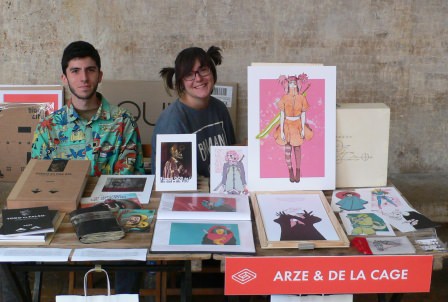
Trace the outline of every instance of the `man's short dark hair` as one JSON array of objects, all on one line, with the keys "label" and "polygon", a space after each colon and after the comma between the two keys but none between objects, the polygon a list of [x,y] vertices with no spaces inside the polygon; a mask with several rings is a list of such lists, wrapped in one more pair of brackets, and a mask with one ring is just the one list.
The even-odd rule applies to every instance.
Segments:
[{"label": "man's short dark hair", "polygon": [[61,62],[62,71],[65,76],[66,74],[66,70],[70,61],[75,58],[80,58],[91,57],[95,62],[99,70],[101,70],[101,61],[100,56],[98,52],[94,47],[94,46],[87,42],[83,41],[76,41],[69,44],[64,50]]}]

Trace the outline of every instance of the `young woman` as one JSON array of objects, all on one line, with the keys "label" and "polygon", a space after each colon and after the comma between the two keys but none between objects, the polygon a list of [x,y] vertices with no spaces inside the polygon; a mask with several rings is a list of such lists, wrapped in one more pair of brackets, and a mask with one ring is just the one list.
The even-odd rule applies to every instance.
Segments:
[{"label": "young woman", "polygon": [[194,47],[186,48],[177,55],[174,67],[166,67],[161,69],[160,74],[167,88],[177,91],[178,99],[162,112],[156,123],[152,138],[152,169],[155,170],[156,149],[156,138],[158,134],[196,134],[197,144],[197,171],[199,175],[209,176],[210,156],[210,145],[233,145],[236,141],[233,127],[229,113],[224,103],[211,96],[217,77],[216,66],[221,64],[222,60],[221,49],[212,45],[206,52],[203,48]]}]

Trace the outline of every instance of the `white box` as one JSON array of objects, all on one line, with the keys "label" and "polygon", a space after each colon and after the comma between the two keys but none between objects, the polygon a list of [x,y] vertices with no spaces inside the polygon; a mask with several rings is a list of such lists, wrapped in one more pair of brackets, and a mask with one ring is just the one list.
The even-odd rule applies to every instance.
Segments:
[{"label": "white box", "polygon": [[338,104],[336,112],[336,122],[337,126],[336,135],[336,188],[353,187],[364,187],[385,186],[387,181],[389,136],[390,120],[390,108],[386,105],[382,103],[352,103],[348,104]]}]

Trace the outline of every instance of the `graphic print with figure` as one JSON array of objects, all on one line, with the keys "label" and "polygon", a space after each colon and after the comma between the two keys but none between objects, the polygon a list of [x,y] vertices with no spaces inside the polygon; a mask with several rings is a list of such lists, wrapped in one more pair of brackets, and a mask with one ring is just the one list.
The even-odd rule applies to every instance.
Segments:
[{"label": "graphic print with figure", "polygon": [[208,230],[209,231],[204,230],[205,234],[202,241],[202,244],[221,245],[236,245],[236,241],[235,237],[233,233],[230,229],[225,226],[220,225],[216,225],[212,227]]},{"label": "graphic print with figure", "polygon": [[278,217],[273,221],[280,225],[281,231],[280,240],[283,241],[310,240],[325,240],[325,238],[314,226],[314,224],[320,222],[322,218],[315,216],[310,212],[305,211],[302,213],[298,213],[295,215],[288,214],[283,211],[275,213]]},{"label": "graphic print with figure", "polygon": [[[398,207],[397,203],[395,202],[393,197],[389,195],[389,192],[385,190],[379,188],[377,189],[372,190],[372,197],[375,198],[376,198],[377,204],[378,207],[380,211],[383,211],[383,206],[388,204],[386,203],[388,203],[396,207]],[[384,199],[385,203],[383,205],[383,201]]]},{"label": "graphic print with figure", "polygon": [[185,149],[185,145],[181,144],[174,143],[169,149],[170,154],[170,158],[165,162],[163,171],[162,172],[162,178],[167,179],[190,178],[191,176],[188,170],[184,165],[183,160],[184,160],[183,153]]},{"label": "graphic print with figure", "polygon": [[340,199],[336,204],[340,207],[341,210],[351,211],[362,210],[366,208],[363,206],[369,202],[361,198],[359,193],[351,191],[342,191],[337,193],[336,192],[336,197]]},{"label": "graphic print with figure", "polygon": [[280,76],[278,80],[279,84],[283,86],[285,93],[278,102],[277,106],[280,112],[275,118],[270,121],[268,125],[261,133],[257,135],[257,138],[263,138],[276,126],[274,134],[274,138],[277,144],[284,147],[285,159],[289,175],[289,179],[291,183],[300,183],[301,151],[301,147],[305,140],[309,140],[313,138],[313,133],[306,121],[306,112],[310,107],[307,100],[306,92],[312,84],[308,84],[306,88],[303,88],[304,84],[308,82],[308,77],[304,72],[298,76]]},{"label": "graphic print with figure", "polygon": [[240,158],[239,154],[234,150],[230,150],[226,152],[225,158],[225,162],[223,166],[222,173],[222,178],[221,182],[218,186],[214,191],[223,190],[221,191],[230,194],[246,194],[248,193],[246,177],[244,164],[242,162],[244,155]]}]

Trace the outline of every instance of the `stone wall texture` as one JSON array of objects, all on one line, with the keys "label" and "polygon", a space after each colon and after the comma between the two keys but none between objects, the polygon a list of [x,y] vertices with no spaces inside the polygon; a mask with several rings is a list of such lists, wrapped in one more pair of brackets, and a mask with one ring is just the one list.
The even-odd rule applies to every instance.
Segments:
[{"label": "stone wall texture", "polygon": [[102,55],[104,79],[125,80],[157,80],[160,67],[172,66],[177,53],[185,47],[196,46],[207,48],[212,44],[223,48],[224,62],[217,70],[220,82],[238,82],[238,139],[243,142],[247,135],[247,66],[254,62],[283,62],[320,63],[337,66],[337,103],[354,103],[383,102],[391,108],[391,119],[389,161],[389,173],[448,172],[448,0],[322,0],[318,1],[298,0],[165,0],[27,0],[7,1],[0,2],[0,84],[60,84],[60,59],[64,46],[75,40],[86,40],[95,45]]}]

